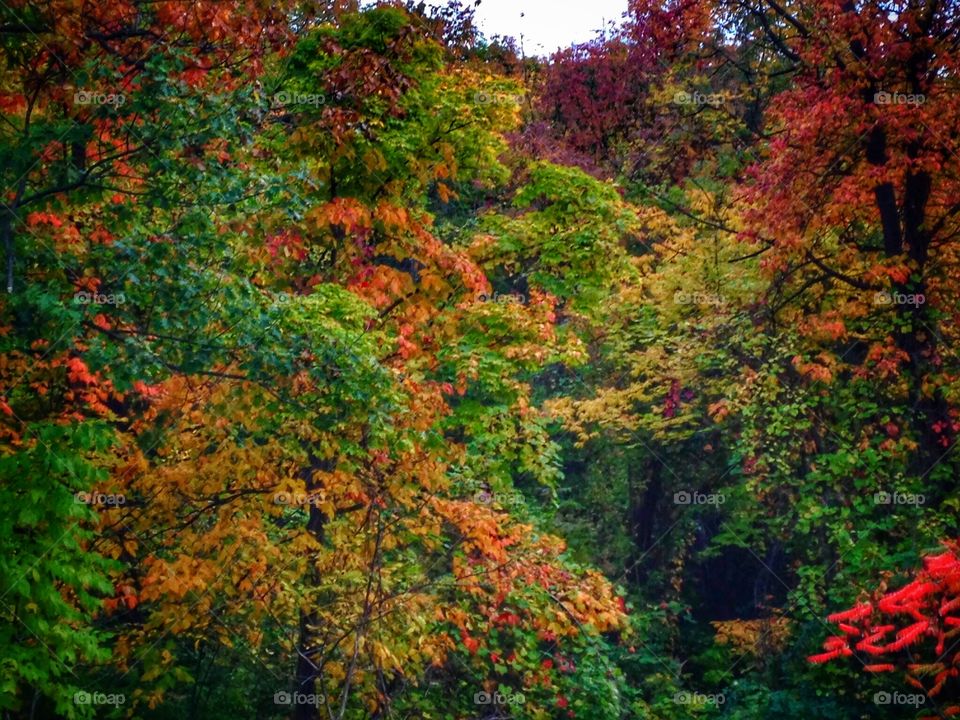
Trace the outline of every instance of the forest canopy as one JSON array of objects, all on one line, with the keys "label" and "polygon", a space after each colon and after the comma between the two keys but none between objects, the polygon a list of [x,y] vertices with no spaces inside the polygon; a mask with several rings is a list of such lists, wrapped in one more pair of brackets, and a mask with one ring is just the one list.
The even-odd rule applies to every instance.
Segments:
[{"label": "forest canopy", "polygon": [[630,0],[623,18],[589,41],[537,58],[513,38],[483,35],[475,2],[277,0],[0,0],[0,716],[6,720],[120,718],[611,720],[945,718],[960,716],[960,545],[957,444],[960,418],[960,6],[952,0]]}]

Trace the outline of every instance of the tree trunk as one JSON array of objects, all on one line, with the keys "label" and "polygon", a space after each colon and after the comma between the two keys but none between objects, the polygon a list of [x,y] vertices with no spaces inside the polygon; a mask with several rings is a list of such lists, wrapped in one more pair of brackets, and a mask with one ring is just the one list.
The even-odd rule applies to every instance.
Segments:
[{"label": "tree trunk", "polygon": [[6,261],[6,287],[8,294],[12,294],[14,289],[14,276],[15,254],[13,242],[13,233],[11,221],[11,217],[9,213],[4,213],[0,218],[0,235],[2,235],[2,239]]},{"label": "tree trunk", "polygon": [[[318,667],[313,662],[314,658],[317,615],[312,609],[301,608],[300,614],[295,683],[295,691],[306,695],[317,694]],[[335,466],[335,460],[322,460],[311,454],[309,466],[302,473],[308,495],[307,504],[309,515],[306,529],[318,543],[322,544],[325,539],[325,525],[327,518],[310,496],[320,490],[320,484],[315,479],[315,474],[319,471],[331,471]],[[317,720],[317,708],[313,705],[300,703],[294,705],[292,717],[296,720]],[[306,580],[307,588],[316,588],[320,582],[319,575],[312,563]]]}]

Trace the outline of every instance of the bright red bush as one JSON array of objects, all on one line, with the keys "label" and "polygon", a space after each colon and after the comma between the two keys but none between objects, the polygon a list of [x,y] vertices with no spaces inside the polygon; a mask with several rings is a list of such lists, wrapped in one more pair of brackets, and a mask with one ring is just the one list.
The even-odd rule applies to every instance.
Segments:
[{"label": "bright red bush", "polygon": [[[924,558],[924,566],[910,583],[893,592],[886,592],[883,585],[869,598],[844,611],[832,614],[827,619],[838,626],[840,634],[828,637],[824,644],[824,652],[807,658],[812,663],[825,663],[837,658],[855,656],[862,662],[867,673],[905,671],[906,681],[933,697],[941,693],[949,680],[960,675],[960,642],[956,642],[960,627],[960,541],[944,542],[945,552]],[[960,714],[960,705],[944,710],[947,715]]]}]

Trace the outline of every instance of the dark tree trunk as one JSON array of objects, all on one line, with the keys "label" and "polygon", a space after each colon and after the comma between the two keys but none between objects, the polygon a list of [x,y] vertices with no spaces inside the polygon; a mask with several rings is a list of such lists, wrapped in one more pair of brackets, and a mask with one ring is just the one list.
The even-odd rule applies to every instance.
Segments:
[{"label": "dark tree trunk", "polygon": [[0,235],[2,235],[2,239],[6,261],[6,287],[8,294],[12,294],[14,289],[14,277],[15,255],[13,240],[13,232],[10,214],[4,212],[0,219]]},{"label": "dark tree trunk", "polygon": [[[301,609],[300,615],[295,684],[296,692],[306,694],[317,694],[317,680],[319,676],[319,668],[314,664],[316,644],[315,640],[318,621],[317,613],[310,609]],[[319,471],[331,471],[335,466],[335,460],[322,460],[311,454],[309,466],[302,473],[308,494],[307,505],[309,514],[307,530],[319,544],[324,542],[326,517],[311,497],[315,493],[320,489],[320,484],[315,479],[315,474]],[[296,720],[317,720],[317,708],[309,703],[294,704],[292,717]],[[305,582],[308,588],[317,587],[320,581],[320,576],[312,565]]]},{"label": "dark tree trunk", "polygon": [[629,522],[634,548],[628,563],[628,576],[630,581],[638,585],[643,581],[642,566],[648,557],[657,539],[655,535],[658,509],[663,491],[661,473],[661,463],[655,458],[651,457],[645,466],[645,477],[639,483],[632,473],[629,481],[630,495]]}]

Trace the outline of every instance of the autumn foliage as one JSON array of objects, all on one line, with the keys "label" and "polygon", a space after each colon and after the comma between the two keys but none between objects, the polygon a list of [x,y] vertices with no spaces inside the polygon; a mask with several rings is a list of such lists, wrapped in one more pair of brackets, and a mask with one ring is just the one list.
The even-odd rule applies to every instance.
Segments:
[{"label": "autumn foliage", "polygon": [[[954,3],[631,1],[621,23],[550,58],[528,58],[517,41],[480,35],[471,4],[154,0],[10,0],[0,3],[0,588],[0,713],[5,718],[591,718],[806,717],[870,717],[864,684],[890,678],[954,716],[960,625],[960,547],[950,539],[936,556],[924,551],[956,535],[960,370],[957,348],[960,99],[957,88],[958,11]],[[837,628],[818,653],[824,616]],[[875,592],[857,592],[869,577],[884,578]],[[915,573],[898,590],[895,572]],[[915,708],[886,707],[897,719]]]}]

